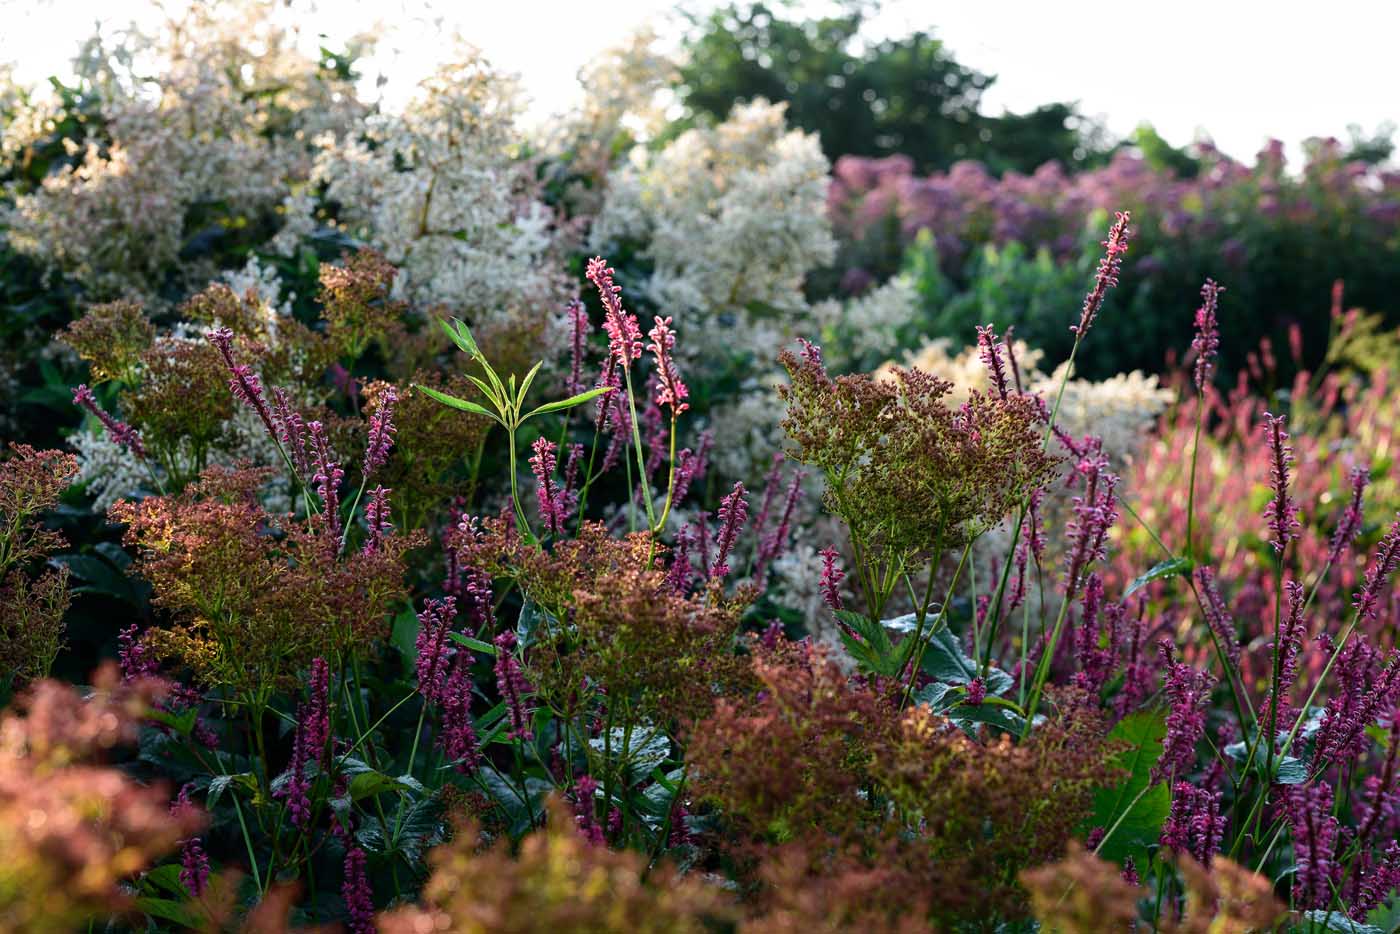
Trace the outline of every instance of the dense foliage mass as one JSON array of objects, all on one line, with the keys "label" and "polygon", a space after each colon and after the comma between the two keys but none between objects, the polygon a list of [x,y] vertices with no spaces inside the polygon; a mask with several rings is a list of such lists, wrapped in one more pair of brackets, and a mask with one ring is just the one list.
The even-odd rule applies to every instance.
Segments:
[{"label": "dense foliage mass", "polygon": [[358,97],[353,50],[312,59],[257,1],[196,8],[164,32],[84,49],[77,83],[52,98],[1,88],[0,297],[6,391],[0,478],[0,928],[9,931],[969,931],[1380,931],[1400,923],[1400,519],[1395,457],[1400,336],[1353,298],[1384,299],[1396,243],[1395,178],[1323,147],[1298,178],[1267,154],[1252,171],[1204,150],[1200,175],[1178,177],[1128,152],[1098,170],[995,175],[964,163],[927,177],[899,158],[837,160],[780,105],[755,98],[666,127],[658,93],[689,76],[640,35],[584,71],[585,103],[535,135],[522,129],[515,85],[465,47],[393,113]]}]

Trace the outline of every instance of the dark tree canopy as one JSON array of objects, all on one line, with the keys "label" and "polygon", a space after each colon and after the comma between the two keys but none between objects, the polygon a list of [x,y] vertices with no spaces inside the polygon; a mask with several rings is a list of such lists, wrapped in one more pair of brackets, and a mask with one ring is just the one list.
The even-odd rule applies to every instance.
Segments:
[{"label": "dark tree canopy", "polygon": [[819,134],[830,159],[846,154],[877,157],[900,153],[910,156],[921,174],[945,168],[961,159],[980,159],[998,173],[1008,170],[1028,172],[1052,159],[1074,168],[1094,160],[1102,152],[1080,128],[1082,121],[1071,104],[1055,103],[1024,113],[992,117],[981,114],[981,96],[996,78],[959,64],[941,40],[926,32],[868,43],[859,35],[875,6],[867,0],[850,0],[834,15],[812,20],[789,19],[785,3],[730,4],[694,20],[695,28],[687,40],[688,61],[682,68],[683,98],[693,113],[722,120],[734,103],[760,97],[787,103],[790,123]]}]

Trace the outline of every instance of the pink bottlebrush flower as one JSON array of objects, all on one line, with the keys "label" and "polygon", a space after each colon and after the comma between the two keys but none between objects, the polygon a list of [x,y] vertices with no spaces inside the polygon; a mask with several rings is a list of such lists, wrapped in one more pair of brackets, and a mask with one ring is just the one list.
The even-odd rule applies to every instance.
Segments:
[{"label": "pink bottlebrush flower", "polygon": [[1296,679],[1299,653],[1307,636],[1307,628],[1303,619],[1305,596],[1303,584],[1295,580],[1289,580],[1283,584],[1287,599],[1287,607],[1280,621],[1280,629],[1277,634],[1279,661],[1279,680],[1277,696],[1271,688],[1260,717],[1260,723],[1274,724],[1275,728],[1292,718],[1293,712],[1288,702],[1289,693]]},{"label": "pink bottlebrush flower", "polygon": [[348,848],[344,863],[344,876],[341,892],[346,905],[348,917],[348,928],[351,934],[375,934],[373,895],[366,868],[367,858],[363,849],[356,845]]},{"label": "pink bottlebrush flower", "polygon": [[1194,768],[1196,760],[1196,747],[1205,731],[1205,712],[1213,682],[1209,675],[1175,660],[1171,643],[1164,639],[1159,642],[1159,653],[1167,673],[1164,688],[1170,706],[1166,722],[1166,733],[1162,739],[1163,752],[1150,773],[1153,784],[1163,780],[1183,777]]},{"label": "pink bottlebrush flower", "polygon": [[[792,516],[802,491],[802,482],[806,474],[800,470],[794,473],[786,493],[783,511],[774,530],[763,537],[757,549],[754,576],[761,581],[769,564],[781,556],[786,547],[789,536]],[[755,523],[755,530],[762,530],[762,524]]]},{"label": "pink bottlebrush flower", "polygon": [[657,405],[671,409],[673,417],[684,413],[688,408],[688,388],[681,379],[675,364],[673,350],[676,338],[674,332],[670,330],[671,317],[656,317],[654,326],[648,334],[652,341],[648,346],[655,358],[658,387],[655,397]]},{"label": "pink bottlebrush flower", "polygon": [[1370,481],[1370,471],[1367,465],[1359,465],[1353,467],[1349,473],[1351,495],[1347,505],[1344,509],[1329,544],[1327,563],[1332,564],[1338,560],[1341,554],[1355,539],[1360,530],[1364,520],[1363,506],[1364,492]]},{"label": "pink bottlebrush flower", "polygon": [[[1093,694],[1098,695],[1110,676],[1118,646],[1118,637],[1121,626],[1121,607],[1115,604],[1104,606],[1104,588],[1100,574],[1091,573],[1086,580],[1081,606],[1080,620],[1075,632],[1074,649],[1079,671],[1075,673],[1073,684]],[[1101,620],[1108,622],[1106,634],[1101,624]]]},{"label": "pink bottlebrush flower", "polygon": [[195,837],[184,840],[181,844],[181,868],[179,874],[179,880],[192,897],[199,898],[204,894],[207,888],[210,874],[210,862],[199,838]]},{"label": "pink bottlebrush flower", "polygon": [[364,457],[363,474],[367,478],[384,465],[394,444],[394,435],[397,429],[392,420],[395,405],[398,401],[398,395],[393,388],[389,387],[379,396],[377,406],[369,421],[367,446]]},{"label": "pink bottlebrush flower", "polygon": [[73,401],[98,419],[103,426],[110,440],[117,445],[127,448],[137,457],[143,460],[147,457],[144,445],[138,431],[130,425],[115,418],[100,407],[93,392],[85,383],[75,388],[73,392]]},{"label": "pink bottlebrush flower", "polygon": [[1127,634],[1128,660],[1124,670],[1123,683],[1114,700],[1114,713],[1120,719],[1135,710],[1154,690],[1153,672],[1145,649],[1148,636],[1148,627],[1144,618],[1145,601],[1139,597],[1136,612],[1129,618],[1125,616],[1125,627]]},{"label": "pink bottlebrush flower", "polygon": [[1102,244],[1105,248],[1105,254],[1098,267],[1093,288],[1086,296],[1078,325],[1073,326],[1069,329],[1081,340],[1091,326],[1102,306],[1109,289],[1117,285],[1122,263],[1122,255],[1127,252],[1130,236],[1129,224],[1130,212],[1117,212],[1115,221],[1110,230],[1108,237]]},{"label": "pink bottlebrush flower", "polygon": [[797,338],[800,348],[800,355],[804,361],[812,365],[820,367],[824,365],[821,347],[803,338]]},{"label": "pink bottlebrush flower", "polygon": [[711,577],[710,547],[709,540],[709,513],[702,510],[697,515],[694,523],[697,530],[695,542],[701,561],[701,576],[707,580]]},{"label": "pink bottlebrush flower", "polygon": [[1363,850],[1353,858],[1346,884],[1342,892],[1342,900],[1349,910],[1349,916],[1353,921],[1364,922],[1369,914],[1381,905],[1400,883],[1400,843],[1392,839],[1387,845],[1380,860],[1376,860],[1371,852]]},{"label": "pink bottlebrush flower", "polygon": [[234,397],[256,411],[269,433],[276,438],[277,432],[268,407],[263,397],[262,387],[257,375],[249,365],[238,363],[233,352],[233,333],[228,327],[220,327],[207,332],[206,337],[213,344],[223,357],[230,375],[229,388]]},{"label": "pink bottlebrush flower", "polygon": [[1225,819],[1220,810],[1221,793],[1195,787],[1187,782],[1179,781],[1174,784],[1171,807],[1159,841],[1176,852],[1188,854],[1208,868],[1224,836]]},{"label": "pink bottlebrush flower", "polygon": [[1363,586],[1354,596],[1354,605],[1361,621],[1373,621],[1377,618],[1382,590],[1400,563],[1400,513],[1378,545],[1374,561],[1368,569]]},{"label": "pink bottlebrush flower", "polygon": [[441,692],[442,710],[441,726],[436,742],[458,773],[472,775],[481,765],[483,756],[471,712],[473,684],[470,672],[471,657],[469,652],[459,651]]},{"label": "pink bottlebrush flower", "polygon": [[159,664],[150,648],[140,636],[138,624],[133,624],[119,632],[118,638],[119,646],[119,661],[122,673],[122,681],[127,682],[158,676]]},{"label": "pink bottlebrush flower", "polygon": [[604,831],[596,816],[596,794],[600,786],[598,782],[590,776],[582,775],[575,780],[575,819],[581,835],[592,845],[601,846],[605,844]]},{"label": "pink bottlebrush flower", "polygon": [[533,691],[533,687],[526,680],[515,652],[517,641],[513,632],[504,631],[493,640],[497,650],[495,672],[498,690],[506,704],[511,727],[507,734],[507,738],[528,741],[534,739],[530,724],[532,711],[526,707],[525,695]]},{"label": "pink bottlebrush flower", "polygon": [[1400,750],[1400,706],[1391,711],[1384,763],[1378,774],[1374,772],[1366,777],[1363,783],[1362,797],[1357,809],[1357,839],[1364,845],[1377,833],[1383,838],[1395,838],[1400,831]]},{"label": "pink bottlebrush flower", "polygon": [[695,536],[688,525],[677,532],[666,579],[667,585],[676,594],[686,594],[695,575],[695,570],[690,560],[690,549],[695,543]]},{"label": "pink bottlebrush flower", "polygon": [[968,682],[966,686],[966,695],[964,701],[964,705],[975,707],[980,706],[985,700],[987,692],[984,679],[979,676]]},{"label": "pink bottlebrush flower", "polygon": [[744,498],[745,490],[742,482],[736,482],[731,492],[721,500],[718,516],[721,526],[716,542],[716,555],[709,574],[710,579],[721,579],[728,575],[730,569],[727,562],[747,516],[748,504]]},{"label": "pink bottlebrush flower", "polygon": [[[669,442],[669,425],[657,401],[658,381],[654,373],[648,378],[647,402],[640,417],[642,431],[648,455],[645,464],[645,473],[649,479],[654,475],[666,456]],[[640,486],[637,492],[640,498]]]},{"label": "pink bottlebrush flower", "polygon": [[609,812],[607,822],[607,831],[609,836],[615,838],[620,834],[622,827],[622,814],[619,808],[614,805]]},{"label": "pink bottlebrush flower", "polygon": [[454,597],[448,596],[440,599],[430,598],[426,600],[423,611],[418,614],[419,628],[416,640],[416,670],[419,691],[428,703],[440,702],[443,697],[444,686],[453,649],[449,636],[456,613],[456,602]]},{"label": "pink bottlebrush flower", "polygon": [[1331,904],[1334,890],[1341,883],[1341,867],[1337,860],[1337,851],[1341,830],[1339,822],[1332,814],[1333,790],[1325,781],[1290,786],[1286,793],[1286,810],[1291,826],[1296,867],[1292,890],[1293,905],[1298,910],[1325,909]]},{"label": "pink bottlebrush flower", "polygon": [[785,631],[781,622],[775,619],[770,622],[759,638],[760,644],[766,649],[771,651],[777,648],[781,641],[785,636]]},{"label": "pink bottlebrush flower", "polygon": [[566,383],[566,391],[570,396],[582,393],[586,388],[582,376],[583,366],[586,353],[586,341],[590,331],[590,321],[586,310],[582,302],[576,298],[570,300],[566,307],[566,314],[569,319],[571,330],[570,348],[571,352],[571,364],[570,375]]},{"label": "pink bottlebrush flower", "polygon": [[1130,855],[1124,858],[1122,866],[1121,878],[1130,885],[1137,887],[1141,885],[1140,877],[1135,865],[1134,858]]},{"label": "pink bottlebrush flower", "polygon": [[276,427],[274,434],[282,444],[299,477],[304,478],[311,474],[307,453],[306,427],[304,420],[293,404],[287,392],[282,387],[275,387],[271,389],[273,421]]},{"label": "pink bottlebrush flower", "polygon": [[1273,538],[1271,542],[1276,552],[1282,553],[1299,532],[1298,510],[1289,490],[1290,482],[1290,468],[1293,461],[1293,455],[1285,427],[1286,421],[1284,417],[1265,413],[1267,435],[1271,453],[1271,477],[1274,489],[1274,496],[1269,505],[1267,513]]},{"label": "pink bottlebrush flower", "polygon": [[325,426],[319,421],[313,421],[307,424],[314,471],[312,479],[323,505],[322,519],[329,538],[338,541],[341,531],[339,508],[339,488],[344,479],[344,471],[337,462],[330,448]]},{"label": "pink bottlebrush flower", "polygon": [[643,349],[642,336],[636,317],[625,312],[620,300],[621,288],[614,283],[615,271],[599,256],[588,261],[585,274],[598,291],[605,310],[604,328],[609,337],[609,352],[612,359],[617,361],[625,368],[630,367],[630,362],[641,357]]},{"label": "pink bottlebrush flower", "polygon": [[843,603],[840,594],[840,586],[846,574],[838,565],[839,554],[834,547],[829,546],[820,552],[823,563],[819,587],[824,603],[833,611],[843,609]]},{"label": "pink bottlebrush flower", "polygon": [[569,497],[568,490],[557,487],[553,476],[557,466],[556,448],[553,442],[541,437],[532,444],[534,454],[528,461],[536,479],[536,494],[541,516],[548,531],[556,535],[561,534],[567,523],[569,510],[567,506]]},{"label": "pink bottlebrush flower", "polygon": [[1001,346],[991,325],[976,327],[979,355],[988,372],[992,385],[1003,400],[1010,394],[1005,366],[1001,356]]},{"label": "pink bottlebrush flower", "polygon": [[1073,518],[1067,525],[1067,534],[1072,545],[1068,553],[1065,595],[1070,601],[1075,599],[1089,567],[1093,562],[1106,560],[1106,541],[1108,532],[1117,519],[1116,486],[1119,478],[1107,471],[1108,459],[1099,455],[1083,460],[1074,473],[1085,477],[1085,495],[1073,497],[1072,504]]},{"label": "pink bottlebrush flower", "polygon": [[1195,325],[1196,333],[1192,346],[1195,355],[1194,378],[1198,391],[1203,393],[1213,374],[1220,341],[1217,314],[1219,292],[1225,291],[1211,279],[1207,279],[1201,289],[1202,304],[1195,313]]},{"label": "pink bottlebrush flower", "polygon": [[754,525],[755,529],[761,531],[767,524],[769,514],[773,501],[775,500],[781,477],[781,471],[785,458],[784,454],[780,451],[773,454],[770,469],[764,480],[764,494],[759,507],[755,515]]},{"label": "pink bottlebrush flower", "polygon": [[687,823],[687,819],[691,814],[683,804],[677,803],[672,810],[670,832],[668,838],[668,847],[674,849],[684,846],[692,845],[695,841],[695,837],[691,832]]},{"label": "pink bottlebrush flower", "polygon": [[330,738],[329,693],[329,669],[325,660],[318,657],[312,661],[308,701],[298,705],[298,720],[294,738],[290,777],[286,784],[272,794],[285,799],[289,814],[294,824],[304,830],[309,826],[311,812],[310,793],[312,782],[307,773],[308,766],[321,761]]},{"label": "pink bottlebrush flower", "polygon": [[381,546],[385,537],[392,532],[390,496],[393,490],[377,485],[370,493],[365,510],[365,517],[369,533],[364,549],[366,553],[372,553]]},{"label": "pink bottlebrush flower", "polygon": [[1339,654],[1335,668],[1336,688],[1325,709],[1320,727],[1314,740],[1314,767],[1326,762],[1334,764],[1354,760],[1364,755],[1370,743],[1365,731],[1377,718],[1381,712],[1390,710],[1400,697],[1400,650],[1392,650],[1384,659],[1384,667],[1377,673],[1382,660],[1381,654],[1362,639],[1351,641]]},{"label": "pink bottlebrush flower", "polygon": [[1196,569],[1194,576],[1201,591],[1207,624],[1214,634],[1231,665],[1238,668],[1241,652],[1238,635],[1233,619],[1219,591],[1214,574],[1210,568],[1202,566]]}]

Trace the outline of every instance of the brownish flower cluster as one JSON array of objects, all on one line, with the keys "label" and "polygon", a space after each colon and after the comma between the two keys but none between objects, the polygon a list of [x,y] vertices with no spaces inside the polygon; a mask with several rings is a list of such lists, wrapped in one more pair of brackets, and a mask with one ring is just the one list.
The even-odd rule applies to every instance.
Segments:
[{"label": "brownish flower cluster", "polygon": [[747,596],[727,598],[716,588],[689,595],[675,591],[650,537],[639,532],[618,540],[609,536],[603,523],[584,522],[576,539],[556,542],[551,552],[523,540],[509,519],[490,519],[461,551],[462,563],[512,580],[553,622],[540,628],[530,658],[530,674],[555,710],[571,710],[588,685],[605,687],[611,705],[626,704],[635,714],[665,723],[708,715],[718,695],[747,683],[747,661],[735,653],[735,640]]},{"label": "brownish flower cluster", "polygon": [[96,674],[93,695],[84,700],[68,685],[40,680],[0,721],[0,846],[6,855],[0,862],[0,929],[18,934],[78,929],[92,917],[121,911],[127,902],[118,884],[176,847],[180,840],[200,830],[204,816],[190,807],[171,812],[168,789],[140,786],[115,769],[97,764],[107,749],[135,741],[139,718],[147,712],[157,686],[151,683],[122,683],[111,663]]},{"label": "brownish flower cluster", "polygon": [[367,248],[343,257],[342,266],[323,264],[320,271],[322,316],[326,323],[326,336],[340,354],[355,358],[376,341],[403,330],[402,320],[406,307],[405,303],[392,300],[390,295],[397,270],[382,254]]},{"label": "brownish flower cluster", "polygon": [[[1123,879],[1120,868],[1071,842],[1064,860],[1022,872],[1021,882],[1031,894],[1033,912],[1045,931],[1060,934],[1092,934],[1133,931],[1139,919],[1138,900],[1150,894],[1140,886]],[[1275,897],[1270,880],[1218,855],[1207,869],[1189,856],[1178,857],[1178,865],[1186,890],[1185,906],[1180,918],[1163,917],[1158,929],[1166,934],[1243,934],[1273,930],[1288,912]]]},{"label": "brownish flower cluster", "polygon": [[379,930],[386,934],[411,934],[501,932],[552,934],[563,931],[643,931],[682,934],[707,932],[733,912],[723,893],[690,877],[681,877],[665,866],[649,869],[640,855],[591,844],[578,830],[572,812],[557,798],[549,800],[547,827],[526,837],[513,858],[505,841],[484,849],[478,848],[476,827],[462,828],[451,843],[438,847],[428,856],[435,869],[423,892],[423,905],[389,911],[378,919]]},{"label": "brownish flower cluster", "polygon": [[943,401],[953,384],[919,370],[894,368],[892,379],[877,381],[863,374],[829,377],[817,350],[809,345],[802,355],[785,352],[779,356],[792,381],[780,391],[789,409],[782,425],[796,446],[795,457],[822,470],[826,480],[826,506],[849,526],[859,564],[874,569],[879,579],[897,579],[902,571],[939,557],[945,549],[959,548],[1002,520],[1008,512],[1050,477],[1055,460],[1045,452],[1037,425],[1040,405],[1031,397],[1014,393],[1003,397],[974,391],[957,409]]},{"label": "brownish flower cluster", "polygon": [[50,569],[34,575],[32,566],[66,544],[61,534],[42,528],[40,514],[57,504],[60,495],[69,486],[78,469],[75,457],[56,451],[38,451],[28,445],[11,445],[9,458],[0,462],[0,680],[16,685],[47,674],[62,643],[63,618],[70,601],[67,569]]},{"label": "brownish flower cluster", "polygon": [[[769,654],[760,650],[753,667],[763,688],[746,702],[722,701],[712,717],[695,725],[687,747],[698,794],[720,807],[735,836],[733,850],[753,862],[754,899],[760,905],[782,904],[780,915],[816,924],[851,923],[865,910],[880,911],[881,900],[858,894],[865,879],[873,890],[921,893],[921,922],[941,924],[985,916],[1020,917],[1027,911],[1025,893],[1017,883],[1018,871],[1055,858],[1091,811],[1093,791],[1112,778],[1106,767],[1105,725],[1093,709],[1072,703],[1019,744],[1006,735],[994,741],[976,740],[924,705],[900,712],[898,698],[860,681],[851,681],[819,651],[787,646]],[[857,889],[842,895],[830,886],[834,878]],[[900,916],[899,906],[890,905],[889,918]]]},{"label": "brownish flower cluster", "polygon": [[94,382],[120,381],[129,385],[135,382],[135,373],[140,357],[151,345],[155,338],[155,329],[146,316],[142,304],[134,301],[117,301],[91,306],[83,316],[75,320],[57,336],[78,353],[79,357],[89,364]]},{"label": "brownish flower cluster", "polygon": [[127,524],[124,541],[138,552],[133,568],[153,585],[155,603],[172,614],[171,626],[148,631],[147,641],[159,654],[188,664],[203,682],[254,692],[289,683],[313,658],[362,655],[385,634],[391,608],[406,597],[404,553],[419,543],[422,534],[385,534],[375,549],[352,549],[342,556],[327,544],[326,537],[304,524],[276,518],[259,505],[255,494],[267,471],[211,469],[179,495],[116,503],[109,512],[112,520]]},{"label": "brownish flower cluster", "polygon": [[[459,398],[474,398],[477,390],[464,375],[446,376],[436,370],[420,370],[407,382],[392,386],[399,401],[394,408],[395,454],[376,474],[376,482],[392,490],[394,514],[404,528],[423,528],[458,495],[474,499],[483,444],[492,423],[486,418],[444,406],[411,387],[419,384]],[[391,383],[375,382],[366,387],[366,413],[372,416]]]}]

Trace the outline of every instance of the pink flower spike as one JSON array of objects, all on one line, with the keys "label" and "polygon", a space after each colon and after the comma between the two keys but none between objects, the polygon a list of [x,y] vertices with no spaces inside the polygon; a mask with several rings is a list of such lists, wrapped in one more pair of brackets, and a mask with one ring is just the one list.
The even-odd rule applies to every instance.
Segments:
[{"label": "pink flower spike", "polygon": [[624,368],[630,367],[630,361],[640,358],[643,348],[641,332],[636,317],[625,312],[620,300],[621,288],[614,283],[615,271],[600,257],[595,257],[587,263],[586,276],[598,290],[605,310],[604,328],[609,337],[609,350],[611,358],[620,362]]},{"label": "pink flower spike", "polygon": [[731,492],[722,499],[718,514],[721,527],[716,543],[717,553],[709,574],[710,579],[721,579],[729,574],[730,569],[727,563],[740,531],[747,517],[748,505],[744,498],[745,490],[742,482],[736,482]]},{"label": "pink flower spike", "polygon": [[655,358],[658,377],[656,400],[658,406],[670,408],[674,417],[683,413],[690,407],[684,400],[688,398],[688,389],[680,377],[675,364],[673,350],[676,338],[674,332],[670,330],[671,317],[656,317],[654,326],[648,335],[651,339],[649,347]]},{"label": "pink flower spike", "polygon": [[1130,218],[1129,212],[1117,212],[1115,221],[1110,230],[1108,237],[1103,243],[1105,254],[1098,267],[1093,288],[1086,296],[1079,324],[1070,328],[1081,340],[1087,332],[1101,308],[1109,289],[1117,285],[1122,263],[1122,255],[1127,252],[1130,236],[1128,225]]},{"label": "pink flower spike", "polygon": [[398,395],[391,386],[379,398],[377,408],[369,420],[368,439],[364,460],[363,473],[366,479],[385,464],[394,442],[393,436],[397,430],[392,421],[395,406],[398,401]]},{"label": "pink flower spike", "polygon": [[104,427],[110,440],[117,445],[127,448],[138,458],[144,460],[146,455],[143,443],[137,430],[128,424],[117,419],[99,406],[93,392],[85,383],[75,388],[73,392],[73,401],[98,419]]},{"label": "pink flower spike", "polygon": [[1201,289],[1202,304],[1195,314],[1196,335],[1191,346],[1195,354],[1194,381],[1199,392],[1204,392],[1213,374],[1220,341],[1217,317],[1218,295],[1225,290],[1208,278]]},{"label": "pink flower spike", "polygon": [[1271,543],[1276,552],[1282,553],[1290,542],[1297,537],[1300,527],[1297,507],[1290,494],[1290,468],[1293,462],[1293,454],[1285,429],[1286,421],[1284,417],[1265,413],[1266,423],[1265,427],[1271,452],[1271,476],[1275,494],[1268,507],[1267,514],[1273,538]]}]

